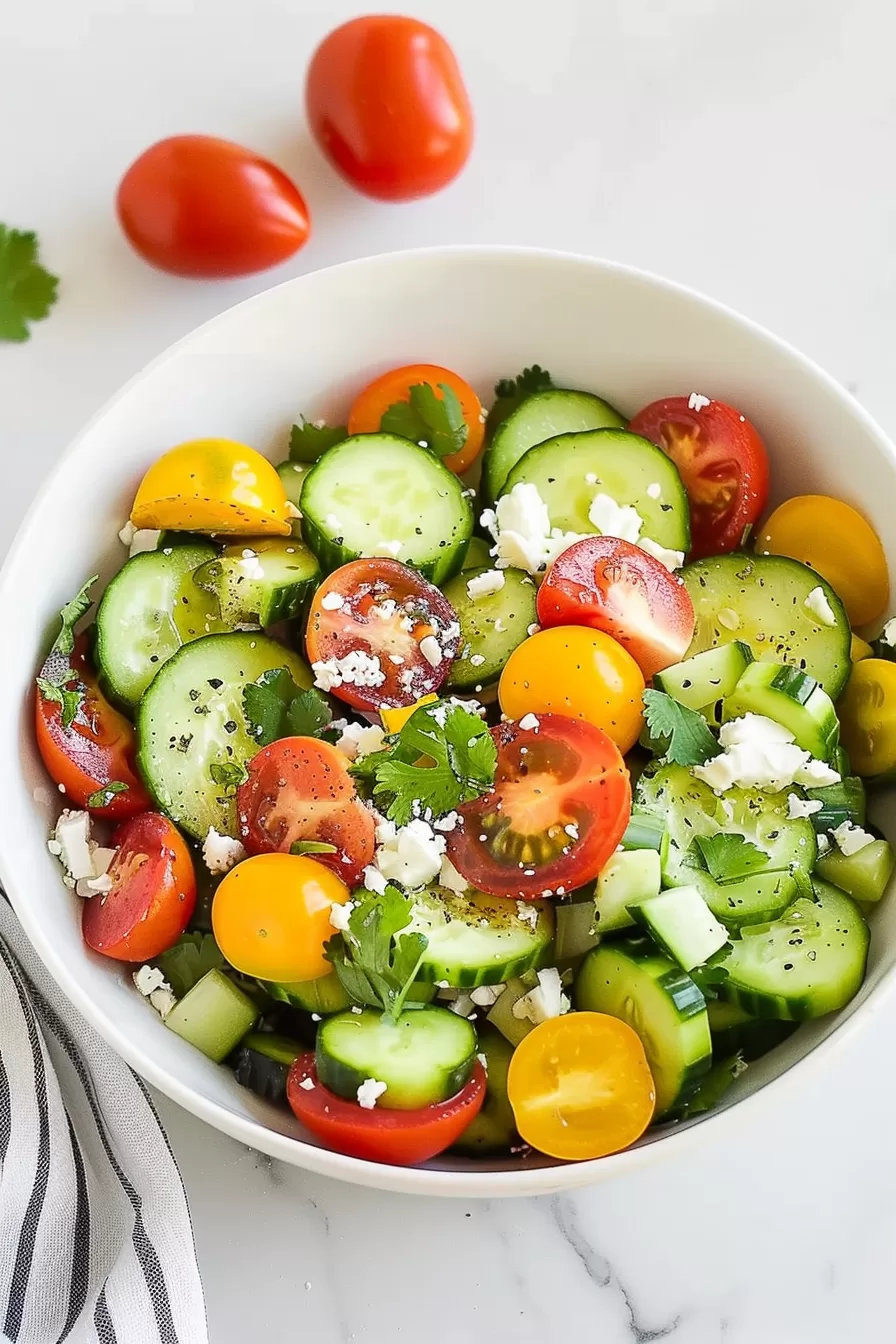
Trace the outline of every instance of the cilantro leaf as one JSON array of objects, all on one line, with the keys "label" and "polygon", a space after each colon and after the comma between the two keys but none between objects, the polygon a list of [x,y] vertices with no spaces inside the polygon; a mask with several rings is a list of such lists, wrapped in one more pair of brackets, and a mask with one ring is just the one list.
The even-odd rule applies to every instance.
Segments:
[{"label": "cilantro leaf", "polygon": [[725,963],[732,949],[732,944],[728,942],[702,965],[694,968],[689,973],[691,979],[698,987],[707,1001],[717,999],[719,995],[719,986],[728,978],[729,972]]},{"label": "cilantro leaf", "polygon": [[345,440],[348,436],[348,428],[341,426],[319,425],[300,417],[301,423],[293,425],[290,433],[289,456],[291,461],[311,463],[315,462],[330,448]]},{"label": "cilantro leaf", "polygon": [[353,766],[353,774],[373,780],[373,795],[389,819],[401,827],[421,812],[439,816],[490,790],[493,786],[496,764],[496,746],[488,728],[479,716],[461,705],[441,702],[420,707],[403,726],[391,750],[375,753],[363,761],[362,769]]},{"label": "cilantro leaf", "polygon": [[286,667],[265,672],[257,681],[246,686],[243,695],[243,708],[249,732],[260,746],[266,746],[279,739],[288,736],[315,736],[326,728],[332,720],[332,713],[326,697],[314,687],[301,692]]},{"label": "cilantro leaf", "polygon": [[487,436],[491,437],[500,424],[514,411],[528,395],[554,387],[553,381],[549,372],[535,364],[526,368],[514,378],[500,380],[494,387],[496,399],[489,412],[486,425]]},{"label": "cilantro leaf", "polygon": [[0,224],[0,339],[15,342],[24,342],[30,338],[28,323],[45,318],[56,301],[58,280],[40,265],[38,259],[38,243],[36,233],[16,230]]},{"label": "cilantro leaf", "polygon": [[62,609],[60,614],[61,626],[40,674],[36,679],[38,689],[43,699],[61,705],[61,721],[64,728],[69,729],[81,710],[86,689],[71,664],[70,656],[74,649],[75,640],[74,629],[78,622],[87,612],[92,604],[89,591],[99,576],[93,576]]},{"label": "cilantro leaf", "polygon": [[720,883],[736,881],[769,865],[769,855],[739,834],[723,832],[712,836],[696,836],[692,842],[698,851],[706,868],[714,879]]},{"label": "cilantro leaf", "polygon": [[720,753],[721,749],[702,715],[680,704],[668,694],[648,688],[643,695],[645,717],[649,733],[655,739],[669,739],[664,744],[664,759],[683,766],[702,764]]},{"label": "cilantro leaf", "polygon": [[69,729],[77,716],[83,703],[85,687],[75,679],[75,675],[69,668],[69,675],[66,682],[57,683],[45,677],[38,677],[36,681],[38,689],[44,700],[57,703],[61,706],[61,722],[65,729]]},{"label": "cilantro leaf", "polygon": [[176,997],[180,1000],[209,970],[225,967],[225,961],[212,933],[187,932],[183,934],[176,944],[156,958],[154,963],[163,973]]},{"label": "cilantro leaf", "polygon": [[209,773],[213,782],[221,787],[225,796],[233,796],[238,788],[247,777],[247,771],[243,764],[233,761],[212,762],[209,767]]},{"label": "cilantro leaf", "polygon": [[334,854],[338,852],[337,847],[329,843],[311,840],[298,840],[291,843],[289,854],[296,855]]},{"label": "cilantro leaf", "polygon": [[413,902],[394,885],[388,884],[383,894],[363,893],[351,912],[346,932],[330,940],[325,949],[327,959],[331,962],[344,989],[355,1002],[380,1009],[397,1021],[405,1005],[406,996],[419,968],[429,940],[419,933],[400,934],[412,920]]},{"label": "cilantro leaf", "polygon": [[116,795],[129,791],[129,785],[122,781],[114,780],[87,796],[87,808],[102,808],[108,806]]},{"label": "cilantro leaf", "polygon": [[381,429],[409,439],[425,446],[438,457],[446,457],[460,450],[467,439],[468,429],[458,397],[449,385],[443,383],[437,384],[443,396],[438,397],[434,388],[429,383],[419,383],[410,388],[408,401],[399,401],[388,408],[381,418]]},{"label": "cilantro leaf", "polygon": [[318,734],[332,722],[332,712],[326,697],[318,690],[312,687],[294,697],[286,710],[286,726],[288,735],[301,736],[313,736]]},{"label": "cilantro leaf", "polygon": [[78,622],[91,607],[90,590],[99,577],[94,576],[88,580],[71,600],[64,605],[60,613],[61,627],[53,646],[51,652],[70,655],[74,648],[74,629]]}]

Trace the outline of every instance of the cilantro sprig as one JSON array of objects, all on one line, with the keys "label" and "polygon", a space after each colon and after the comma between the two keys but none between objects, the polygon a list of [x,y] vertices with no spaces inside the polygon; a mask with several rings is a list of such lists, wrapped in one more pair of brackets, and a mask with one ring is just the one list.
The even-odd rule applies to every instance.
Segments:
[{"label": "cilantro sprig", "polygon": [[176,998],[180,999],[210,970],[224,967],[225,960],[212,933],[189,932],[183,934],[173,946],[155,959],[155,964],[164,974]]},{"label": "cilantro sprig", "polygon": [[725,963],[732,950],[731,942],[727,942],[702,965],[694,968],[689,973],[690,977],[700,990],[707,1001],[717,999],[719,995],[719,988],[729,976],[729,971]]},{"label": "cilantro sprig", "polygon": [[37,233],[17,230],[0,223],[0,340],[23,342],[30,339],[29,323],[45,318],[57,299],[58,278],[49,273],[39,262]]},{"label": "cilantro sprig", "polygon": [[306,421],[304,417],[300,417],[301,423],[293,425],[290,433],[289,458],[293,462],[314,463],[330,448],[345,440],[349,436],[346,426],[333,426]]},{"label": "cilantro sprig", "polygon": [[356,1003],[379,1009],[396,1021],[403,1010],[423,1006],[415,1002],[407,1003],[406,999],[429,941],[422,933],[401,933],[412,922],[413,902],[394,885],[388,884],[383,893],[364,893],[355,905],[349,917],[347,930],[329,941],[325,951],[345,991]]},{"label": "cilantro sprig", "polygon": [[113,780],[89,795],[87,799],[87,807],[90,809],[107,807],[116,795],[129,791],[129,785],[124,781]]},{"label": "cilantro sprig", "polygon": [[769,855],[739,834],[725,832],[710,836],[697,836],[692,843],[702,859],[705,867],[716,882],[723,883],[737,881],[769,865]]},{"label": "cilantro sprig", "polygon": [[524,368],[521,373],[514,378],[500,380],[494,387],[496,399],[489,412],[486,424],[487,435],[491,437],[500,424],[515,410],[526,397],[540,391],[546,390],[554,386],[550,373],[537,364]]},{"label": "cilantro sprig", "polygon": [[721,752],[721,748],[702,715],[677,702],[674,698],[664,692],[648,689],[643,694],[644,712],[648,730],[652,738],[659,740],[663,745],[664,759],[683,766],[701,765]]},{"label": "cilantro sprig", "polygon": [[279,739],[288,736],[315,736],[325,732],[332,720],[332,712],[325,696],[317,689],[300,690],[286,668],[266,671],[257,681],[246,686],[243,695],[243,708],[249,732],[259,746],[266,746]]},{"label": "cilantro sprig", "polygon": [[60,613],[60,629],[39,675],[36,679],[38,689],[43,699],[60,705],[62,725],[66,730],[70,728],[82,707],[86,689],[71,664],[71,656],[75,643],[75,627],[91,606],[90,590],[97,581],[98,576],[92,576],[71,600],[64,605]]},{"label": "cilantro sprig", "polygon": [[426,447],[438,457],[446,457],[458,452],[466,441],[469,432],[458,397],[450,385],[439,383],[440,398],[430,383],[420,383],[409,388],[409,401],[398,401],[388,408],[381,418],[381,430],[401,436]]},{"label": "cilantro sprig", "polygon": [[487,725],[477,715],[458,703],[441,702],[420,707],[403,726],[388,748],[365,757],[351,768],[356,779],[367,783],[378,806],[390,820],[402,827],[415,816],[428,813],[439,816],[487,792],[493,787],[497,756],[495,744]]}]

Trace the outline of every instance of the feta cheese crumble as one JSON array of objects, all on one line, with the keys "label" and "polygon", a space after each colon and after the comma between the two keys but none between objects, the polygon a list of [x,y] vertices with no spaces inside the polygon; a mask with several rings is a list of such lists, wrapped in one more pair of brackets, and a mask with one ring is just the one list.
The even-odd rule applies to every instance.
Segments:
[{"label": "feta cheese crumble", "polygon": [[845,821],[830,832],[842,853],[848,857],[858,853],[873,842],[875,837],[860,827],[853,825],[850,821]]},{"label": "feta cheese crumble", "polygon": [[505,586],[505,577],[502,571],[496,568],[486,571],[469,579],[466,585],[469,598],[474,601],[480,598],[500,591]]},{"label": "feta cheese crumble", "polygon": [[258,559],[257,553],[251,549],[247,548],[242,551],[242,556],[237,562],[237,567],[245,578],[252,580],[262,580],[264,576],[264,570]]},{"label": "feta cheese crumble", "polygon": [[807,818],[822,810],[823,804],[821,800],[809,799],[804,799],[790,792],[787,799],[787,817],[791,820]]},{"label": "feta cheese crumble", "polygon": [[896,646],[896,616],[886,622],[881,632],[880,637],[881,642],[892,647]]},{"label": "feta cheese crumble", "polygon": [[684,565],[685,555],[683,551],[666,548],[646,536],[638,540],[639,547],[661,563],[669,570],[673,571],[680,568]]},{"label": "feta cheese crumble", "polygon": [[341,657],[312,663],[315,686],[326,692],[332,691],[343,684],[372,687],[381,685],[385,679],[379,658],[359,649],[353,649]]},{"label": "feta cheese crumble", "polygon": [[484,510],[480,521],[491,533],[495,541],[492,553],[496,555],[498,568],[513,566],[536,574],[544,565],[545,543],[550,534],[551,527],[548,509],[535,485],[527,482],[519,482],[497,501],[495,508]]},{"label": "feta cheese crumble", "polygon": [[523,716],[519,721],[518,727],[525,731],[530,731],[537,732],[539,728],[539,719],[535,714],[530,712]]},{"label": "feta cheese crumble", "polygon": [[59,858],[69,878],[75,881],[96,877],[93,856],[93,843],[91,835],[91,818],[87,811],[74,811],[65,809],[60,816],[48,846],[53,854]]},{"label": "feta cheese crumble", "polygon": [[589,519],[600,534],[617,537],[632,543],[638,543],[643,524],[641,516],[633,506],[629,505],[620,506],[612,497],[599,491],[593,498],[588,515]]},{"label": "feta cheese crumble", "polygon": [[133,981],[140,994],[146,998],[164,1020],[178,1001],[160,968],[144,965],[131,975]]},{"label": "feta cheese crumble", "polygon": [[359,1105],[366,1110],[371,1110],[375,1108],[378,1098],[386,1092],[388,1085],[373,1078],[367,1078],[357,1089],[356,1095]]},{"label": "feta cheese crumble", "polygon": [[388,540],[378,542],[371,554],[374,558],[388,558],[397,559],[401,552],[403,544],[400,540]]},{"label": "feta cheese crumble", "polygon": [[242,843],[238,840],[226,835],[219,834],[214,827],[210,827],[202,846],[203,860],[211,873],[225,873],[246,857],[246,851]]},{"label": "feta cheese crumble", "polygon": [[348,723],[343,729],[341,735],[334,745],[353,762],[382,748],[385,735],[384,729],[377,724]]},{"label": "feta cheese crumble", "polygon": [[443,657],[442,649],[435,635],[430,634],[426,636],[420,641],[419,646],[420,651],[431,667],[436,668],[441,664]]},{"label": "feta cheese crumble", "polygon": [[331,904],[329,915],[329,922],[332,927],[340,932],[344,932],[348,929],[350,916],[355,907],[355,903],[350,899],[342,904],[336,903]]},{"label": "feta cheese crumble", "polygon": [[711,399],[703,395],[696,392],[692,392],[689,397],[688,402],[688,409],[698,412],[711,404]]},{"label": "feta cheese crumble", "polygon": [[363,882],[365,889],[381,895],[385,892],[387,885],[387,880],[383,874],[373,865],[369,865],[365,867],[363,875]]},{"label": "feta cheese crumble", "polygon": [[818,624],[832,628],[836,623],[836,616],[824,591],[821,586],[817,586],[810,591],[803,604],[805,608]]},{"label": "feta cheese crumble", "polygon": [[496,985],[485,985],[479,986],[470,991],[470,997],[474,1006],[485,1008],[491,1008],[506,988],[504,984]]},{"label": "feta cheese crumble", "polygon": [[440,873],[446,842],[443,835],[436,834],[431,826],[421,818],[415,818],[400,828],[390,821],[383,821],[376,827],[376,849],[375,866],[386,880],[398,882],[411,889],[420,887],[432,880]]},{"label": "feta cheese crumble", "polygon": [[442,856],[438,880],[440,885],[459,895],[464,895],[469,889],[469,884],[447,856]]},{"label": "feta cheese crumble", "polygon": [[732,787],[757,788],[776,792],[795,784],[813,787],[839,782],[840,775],[824,763],[813,758],[795,743],[794,736],[783,726],[764,716],[748,713],[723,725],[719,737],[723,752],[704,764],[692,767],[692,773],[720,794]]},{"label": "feta cheese crumble", "polygon": [[534,932],[537,927],[539,912],[536,906],[522,900],[517,900],[516,904],[517,912],[517,916],[520,922],[527,923]]},{"label": "feta cheese crumble", "polygon": [[338,592],[333,591],[325,594],[321,601],[321,605],[324,610],[331,611],[340,611],[344,609],[345,603],[344,597]]},{"label": "feta cheese crumble", "polygon": [[138,554],[153,551],[157,548],[161,534],[160,530],[152,529],[136,529],[129,520],[118,533],[119,538],[123,545],[128,547],[130,558]]},{"label": "feta cheese crumble", "polygon": [[559,1016],[569,1011],[570,1001],[562,991],[560,975],[555,966],[538,971],[538,986],[512,1004],[512,1015],[520,1020],[526,1019],[537,1025],[551,1018]]}]

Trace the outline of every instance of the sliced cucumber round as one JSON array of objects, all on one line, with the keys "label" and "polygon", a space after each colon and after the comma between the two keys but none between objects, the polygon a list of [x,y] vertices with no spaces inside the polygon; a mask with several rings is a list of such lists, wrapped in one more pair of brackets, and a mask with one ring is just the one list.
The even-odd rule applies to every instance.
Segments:
[{"label": "sliced cucumber round", "polygon": [[342,985],[335,971],[331,972],[315,980],[280,983],[264,981],[260,982],[267,993],[274,999],[310,1013],[315,1013],[322,1016],[344,1011],[350,1007],[352,1002]]},{"label": "sliced cucumber round", "polygon": [[650,938],[605,942],[587,954],[574,984],[574,1002],[578,1010],[606,1013],[627,1022],[640,1036],[657,1089],[656,1113],[658,1118],[689,1100],[711,1065],[712,1047],[704,997],[692,979],[668,957],[658,952]]},{"label": "sliced cucumber round", "polygon": [[653,680],[656,688],[670,695],[678,702],[695,711],[703,711],[708,718],[718,701],[732,694],[742,674],[754,659],[749,646],[741,641],[733,641],[688,658],[655,674]]},{"label": "sliced cucumber round", "polygon": [[477,1035],[470,1021],[444,1008],[429,1006],[403,1013],[396,1021],[375,1010],[337,1014],[322,1022],[318,1031],[315,1063],[320,1081],[338,1095],[355,1100],[360,1086],[371,1078],[387,1086],[376,1102],[383,1109],[412,1110],[449,1099],[464,1087],[473,1069],[477,1048]]},{"label": "sliced cucumber round", "polygon": [[195,583],[215,596],[228,629],[252,621],[266,627],[299,616],[307,599],[320,581],[320,566],[314,553],[301,540],[277,538],[250,540],[226,547],[221,555],[202,565],[194,575]]},{"label": "sliced cucumber round", "polygon": [[259,1095],[276,1103],[285,1102],[287,1077],[291,1066],[303,1048],[299,1041],[270,1032],[251,1032],[242,1039],[233,1057],[229,1060],[238,1083]]},{"label": "sliced cucumber round", "polygon": [[583,534],[597,532],[588,515],[595,495],[604,492],[620,506],[633,505],[642,519],[641,535],[668,549],[688,552],[690,545],[689,508],[686,494],[674,464],[661,450],[644,438],[621,429],[601,429],[587,433],[565,434],[530,449],[511,470],[501,493],[508,493],[518,482],[534,484],[547,507],[552,527]]},{"label": "sliced cucumber round", "polygon": [[351,437],[327,451],[305,476],[299,502],[305,538],[327,572],[360,557],[387,554],[416,569],[438,585],[460,570],[472,535],[473,513],[460,481],[436,456],[406,439],[394,435],[379,433]]},{"label": "sliced cucumber round", "polygon": [[494,566],[485,565],[457,575],[444,586],[444,594],[455,610],[461,629],[459,652],[452,665],[447,681],[448,689],[468,692],[495,682],[512,653],[528,636],[528,628],[537,621],[536,603],[537,589],[531,577],[519,570],[509,568],[497,572],[503,576],[503,585],[498,591],[471,598],[467,588],[468,582],[492,571]]},{"label": "sliced cucumber round", "polygon": [[193,544],[140,553],[128,560],[106,589],[97,611],[95,655],[102,686],[111,699],[128,709],[134,707],[161,667],[184,645],[203,636],[232,628],[222,618],[216,596],[205,591],[195,580],[194,570],[215,559],[218,551],[210,544]]},{"label": "sliced cucumber round", "polygon": [[514,466],[529,449],[559,435],[602,428],[622,428],[626,421],[607,401],[588,393],[552,388],[529,396],[501,423],[483,457],[482,472],[482,494],[491,500],[497,498]]},{"label": "sliced cucumber round", "polygon": [[311,686],[311,673],[299,656],[263,634],[231,633],[206,636],[182,647],[157,675],[141,700],[137,717],[138,766],[160,809],[192,835],[203,839],[211,826],[221,834],[237,835],[234,788],[212,778],[212,767],[242,766],[258,752],[258,744],[248,731],[243,709],[243,690],[268,671],[286,668],[302,690]]},{"label": "sliced cucumber round", "polygon": [[420,980],[436,982],[445,981],[452,987],[465,988],[501,983],[526,971],[543,965],[550,949],[555,927],[554,911],[546,901],[526,903],[527,919],[522,919],[514,901],[473,890],[461,895],[442,887],[433,887],[415,894],[413,915],[409,930],[426,934],[428,944],[417,974]]},{"label": "sliced cucumber round", "polygon": [[508,1098],[507,1078],[514,1047],[497,1031],[486,1026],[479,1032],[479,1054],[484,1055],[487,1080],[486,1096],[480,1111],[453,1146],[453,1150],[474,1156],[509,1152],[512,1145],[519,1141],[514,1115]]},{"label": "sliced cucumber round", "polygon": [[[695,561],[681,572],[694,606],[696,618],[695,634],[689,651],[691,656],[735,639],[748,643],[756,660],[764,662],[787,663],[810,674],[834,700],[846,684],[851,669],[849,621],[842,603],[832,588],[818,573],[795,560],[778,556],[759,556],[736,553]],[[820,586],[836,619],[833,626],[820,625],[805,604],[812,591]]]},{"label": "sliced cucumber round", "polygon": [[463,561],[463,570],[473,570],[491,566],[489,543],[478,535],[473,535],[469,543]]},{"label": "sliced cucumber round", "polygon": [[817,759],[828,761],[839,744],[839,723],[833,702],[814,677],[792,666],[765,662],[752,662],[745,669],[723,706],[723,722],[751,713],[765,716],[780,724],[792,733],[797,744]]}]

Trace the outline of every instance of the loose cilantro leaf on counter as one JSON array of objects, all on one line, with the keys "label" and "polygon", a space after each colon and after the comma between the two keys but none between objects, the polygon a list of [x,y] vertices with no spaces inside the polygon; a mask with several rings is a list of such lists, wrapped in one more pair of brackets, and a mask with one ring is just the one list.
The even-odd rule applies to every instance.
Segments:
[{"label": "loose cilantro leaf on counter", "polygon": [[89,795],[87,801],[87,808],[102,808],[108,806],[116,795],[128,791],[130,786],[125,782],[114,780]]},{"label": "loose cilantro leaf on counter", "polygon": [[332,713],[326,697],[315,688],[301,691],[286,668],[265,672],[257,681],[246,686],[243,695],[243,708],[249,732],[260,746],[266,746],[279,739],[288,736],[314,736],[322,732],[332,721]]},{"label": "loose cilantro leaf on counter", "polygon": [[225,966],[225,961],[212,933],[187,932],[183,934],[176,944],[155,959],[154,963],[164,974],[176,998],[181,999],[208,971]]},{"label": "loose cilantro leaf on counter", "polygon": [[769,855],[739,834],[729,833],[720,833],[712,836],[697,836],[692,843],[701,856],[706,868],[714,879],[721,883],[738,880],[769,865]]},{"label": "loose cilantro leaf on counter", "polygon": [[488,437],[492,436],[497,428],[520,404],[528,395],[554,387],[553,381],[549,372],[535,364],[526,368],[514,378],[500,380],[494,388],[496,399],[489,412],[486,427]]},{"label": "loose cilantro leaf on counter", "polygon": [[316,462],[328,449],[345,440],[348,436],[348,429],[343,426],[333,426],[306,421],[304,417],[300,417],[302,423],[293,425],[290,434],[289,456],[291,461],[309,463]]},{"label": "loose cilantro leaf on counter", "polygon": [[62,609],[60,615],[61,627],[37,679],[38,689],[43,699],[60,705],[62,726],[66,729],[71,727],[83,704],[85,688],[71,664],[70,656],[74,649],[75,639],[74,628],[91,606],[90,590],[98,576],[93,576]]},{"label": "loose cilantro leaf on counter", "polygon": [[46,318],[57,297],[58,279],[39,264],[37,235],[33,232],[18,231],[0,223],[0,340],[23,342],[31,338],[28,323]]},{"label": "loose cilantro leaf on counter", "polygon": [[382,416],[380,428],[425,446],[438,457],[446,457],[461,450],[467,438],[468,430],[457,395],[449,385],[442,383],[438,384],[442,397],[437,396],[435,389],[429,383],[419,383],[410,388],[408,401],[395,402]]},{"label": "loose cilantro leaf on counter", "polygon": [[383,894],[362,893],[350,913],[347,931],[328,941],[325,955],[332,964],[345,991],[357,1003],[382,1010],[395,1020],[403,1010],[422,1006],[415,1003],[405,1004],[406,996],[419,968],[429,940],[420,933],[400,934],[412,920],[413,901],[390,883]]},{"label": "loose cilantro leaf on counter", "polygon": [[701,765],[721,752],[721,748],[701,714],[680,704],[668,694],[648,688],[643,695],[645,717],[649,733],[655,739],[665,739],[664,759],[683,766]]}]

